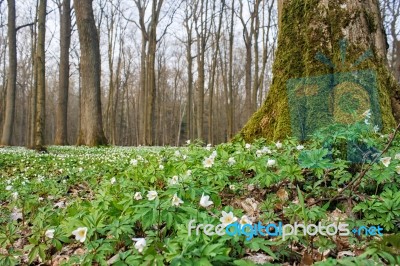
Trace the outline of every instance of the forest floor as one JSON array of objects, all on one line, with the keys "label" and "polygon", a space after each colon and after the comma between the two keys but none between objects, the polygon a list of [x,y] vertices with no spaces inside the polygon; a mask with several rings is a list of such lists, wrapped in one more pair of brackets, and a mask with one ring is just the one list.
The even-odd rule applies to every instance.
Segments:
[{"label": "forest floor", "polygon": [[[303,145],[292,139],[276,143],[259,140],[251,144],[239,142],[218,145],[214,147],[196,142],[179,148],[171,147],[103,147],[97,148],[75,147],[48,147],[49,153],[43,154],[17,147],[0,149],[0,265],[256,265],[312,265],[370,265],[383,264],[392,265],[400,263],[400,157],[399,140],[395,139],[386,153],[374,162],[357,163],[341,158],[339,150],[325,148],[317,138]],[[390,140],[389,135],[371,134],[367,140],[382,151]],[[295,235],[292,226],[297,222],[307,226],[307,236],[301,228]],[[229,234],[224,226],[217,235],[219,223],[229,227]],[[260,228],[269,224],[268,232]]]}]

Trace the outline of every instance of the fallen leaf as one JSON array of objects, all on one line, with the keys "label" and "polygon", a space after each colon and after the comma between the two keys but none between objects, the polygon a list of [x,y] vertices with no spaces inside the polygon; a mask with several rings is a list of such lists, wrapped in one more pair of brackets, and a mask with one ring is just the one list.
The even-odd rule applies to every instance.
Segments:
[{"label": "fallen leaf", "polygon": [[356,255],[351,251],[340,251],[342,252],[338,252],[337,257],[337,259],[341,259],[345,257],[353,257]]},{"label": "fallen leaf", "polygon": [[69,258],[69,256],[65,255],[58,255],[51,261],[53,261],[52,266],[58,266],[62,265],[67,262],[68,262]]},{"label": "fallen leaf", "polygon": [[256,264],[264,264],[269,262],[273,262],[274,260],[274,258],[261,253],[256,253],[258,254],[253,254],[243,258],[243,259],[248,260]]},{"label": "fallen leaf", "polygon": [[277,193],[278,198],[282,201],[287,201],[289,197],[288,193],[287,192],[284,188],[280,188],[277,192],[276,195]]},{"label": "fallen leaf", "polygon": [[314,263],[314,259],[313,261],[312,255],[310,255],[306,250],[303,254],[303,256],[301,260],[300,265],[311,265]]}]

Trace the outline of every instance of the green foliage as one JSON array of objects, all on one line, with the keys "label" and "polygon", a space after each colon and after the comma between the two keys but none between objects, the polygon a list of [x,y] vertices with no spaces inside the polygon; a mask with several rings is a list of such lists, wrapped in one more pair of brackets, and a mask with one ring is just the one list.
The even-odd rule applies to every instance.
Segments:
[{"label": "green foliage", "polygon": [[[0,265],[36,264],[40,261],[47,263],[61,252],[70,251],[67,265],[106,265],[112,257],[115,265],[254,265],[247,257],[261,253],[269,258],[267,264],[301,261],[302,252],[312,249],[319,254],[316,258],[318,262],[324,252],[331,255],[319,265],[363,265],[361,261],[380,263],[398,263],[398,239],[400,216],[400,186],[398,168],[400,161],[398,138],[385,156],[392,158],[388,167],[378,160],[364,177],[357,188],[343,190],[371,161],[356,164],[339,155],[343,150],[337,143],[357,135],[370,147],[382,150],[387,136],[374,133],[370,126],[355,125],[344,130],[318,132],[312,141],[303,144],[305,149],[295,140],[287,139],[279,144],[260,139],[251,144],[241,141],[224,144],[214,147],[203,147],[198,141],[181,148],[119,148],[49,147],[49,154],[39,154],[19,148],[7,148],[0,150],[4,167],[0,168]],[[341,250],[335,237],[324,236],[312,237],[301,234],[293,235],[284,240],[280,237],[255,237],[249,242],[245,236],[208,236],[202,233],[195,235],[196,229],[189,232],[188,223],[194,219],[197,223],[219,225],[222,211],[231,212],[239,219],[246,215],[265,224],[272,222],[292,223],[297,222],[326,224],[339,213],[342,220],[356,227],[362,225],[381,225],[386,236],[376,240],[369,237],[348,236],[348,250],[355,249],[364,251],[363,255],[353,258],[335,258]],[[71,233],[79,228],[88,228],[82,243]],[[213,204],[206,208],[199,205],[202,195],[208,195]],[[331,137],[331,146],[325,147],[327,136]],[[157,191],[157,196],[152,198],[149,191]],[[339,193],[340,197],[329,203],[328,201]],[[138,239],[146,239],[142,248]],[[356,220],[347,214],[352,210]]]}]

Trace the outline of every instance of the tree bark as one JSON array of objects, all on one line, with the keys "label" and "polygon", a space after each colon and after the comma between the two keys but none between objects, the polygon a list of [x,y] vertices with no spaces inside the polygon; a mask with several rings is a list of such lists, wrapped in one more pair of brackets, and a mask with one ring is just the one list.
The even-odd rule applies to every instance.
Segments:
[{"label": "tree bark", "polygon": [[16,85],[17,71],[17,65],[16,42],[16,33],[15,10],[15,0],[8,0],[8,35],[9,57],[9,63],[7,77],[6,105],[5,114],[5,120],[3,126],[1,145],[11,145],[14,124],[15,106]]},{"label": "tree bark", "polygon": [[107,144],[107,140],[104,135],[102,119],[100,79],[101,71],[100,67],[101,65],[98,34],[95,23],[92,5],[92,0],[74,0],[74,5],[76,13],[77,23],[81,53],[80,60],[80,66],[82,82],[81,115],[81,126],[78,138],[78,145],[96,146]]},{"label": "tree bark", "polygon": [[[221,34],[222,22],[225,5],[224,1],[222,1],[221,6],[219,19],[216,26],[215,33],[214,31],[215,38],[213,41],[213,54],[211,62],[211,66],[209,82],[209,102],[208,125],[208,143],[212,144],[214,143],[213,134],[214,136],[213,127],[213,104],[215,80],[215,76],[217,67],[217,62],[220,46],[219,47]],[[216,8],[216,4],[213,2],[213,13],[215,13]]]},{"label": "tree bark", "polygon": [[68,145],[67,134],[67,120],[68,102],[69,80],[69,51],[71,39],[71,15],[70,0],[63,0],[62,4],[59,8],[60,12],[60,57],[59,78],[59,82],[58,101],[56,113],[56,128],[55,145]]},{"label": "tree bark", "polygon": [[229,64],[228,77],[228,110],[227,114],[228,118],[228,139],[232,138],[234,134],[234,124],[235,120],[234,111],[234,107],[233,86],[233,57],[234,35],[234,12],[235,2],[236,1],[232,0],[231,7],[231,17],[229,35],[229,61],[228,66]]},{"label": "tree bark", "polygon": [[45,73],[45,48],[46,18],[47,0],[40,0],[38,14],[38,36],[36,56],[37,82],[37,87],[36,91],[37,95],[35,125],[35,148],[37,151],[41,151],[45,150],[44,146],[45,124],[45,90],[46,86]]},{"label": "tree bark", "polygon": [[193,21],[191,20],[192,14],[191,12],[189,16],[189,9],[192,13],[191,7],[187,4],[185,16],[186,15],[184,22],[184,26],[186,30],[187,37],[186,38],[186,49],[187,71],[188,80],[187,89],[188,87],[187,94],[187,105],[186,110],[187,108],[186,117],[186,138],[189,140],[193,138],[193,124],[192,126],[193,116],[192,110],[193,104],[193,72],[192,68],[193,68],[192,46],[193,42],[192,35]]},{"label": "tree bark", "polygon": [[[32,29],[31,35],[32,47],[31,46],[32,68],[32,73],[30,99],[29,125],[28,135],[29,135],[28,147],[33,148],[34,148],[36,127],[35,120],[36,116],[37,94],[37,69],[36,64],[37,66],[36,58],[37,40],[36,36],[37,34],[37,30],[36,23],[33,31]],[[36,7],[36,14],[35,21],[37,21],[38,5]]]},{"label": "tree bark", "polygon": [[394,65],[394,75],[397,82],[400,83],[400,41],[396,41],[396,55]]},{"label": "tree bark", "polygon": [[[348,0],[344,1],[335,0],[331,1],[321,0],[280,0],[278,6],[280,11],[279,18],[279,28],[278,47],[273,68],[273,81],[268,95],[262,106],[249,120],[241,131],[239,135],[247,141],[262,137],[272,140],[283,138],[292,133],[287,91],[286,87],[288,80],[296,78],[312,77],[330,74],[370,69],[377,72],[377,85],[383,129],[389,129],[396,124],[392,112],[397,113],[391,100],[394,94],[399,91],[387,68],[386,59],[386,42],[377,1],[373,0],[363,1]],[[324,54],[335,66],[335,70],[314,58],[319,53]],[[339,42],[344,39],[348,40],[347,52],[343,63]],[[369,59],[359,61],[356,65],[357,60],[368,49],[372,49],[373,55]]]},{"label": "tree bark", "polygon": [[195,5],[198,5],[195,12],[199,14],[194,14],[194,18],[196,30],[197,40],[197,69],[198,75],[196,84],[197,96],[196,107],[197,105],[196,120],[196,130],[197,134],[196,137],[201,140],[203,139],[204,115],[205,81],[205,56],[207,45],[208,39],[210,34],[209,23],[208,9],[209,1],[207,0],[202,0]]}]

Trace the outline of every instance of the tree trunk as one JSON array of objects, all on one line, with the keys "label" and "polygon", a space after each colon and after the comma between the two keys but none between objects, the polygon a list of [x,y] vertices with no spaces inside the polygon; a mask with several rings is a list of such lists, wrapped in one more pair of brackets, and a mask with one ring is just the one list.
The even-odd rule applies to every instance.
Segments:
[{"label": "tree trunk", "polygon": [[107,144],[107,141],[104,135],[103,129],[101,105],[101,94],[100,85],[101,65],[98,35],[93,14],[92,1],[82,0],[74,0],[81,53],[80,60],[80,66],[82,82],[81,117],[81,126],[78,138],[78,145],[94,146]]},{"label": "tree trunk", "polygon": [[146,88],[146,69],[147,71],[146,62],[146,53],[147,41],[147,37],[146,33],[145,33],[142,28],[142,37],[141,52],[141,56],[140,83],[140,88],[139,97],[140,101],[138,101],[138,107],[139,113],[138,111],[139,120],[138,118],[139,123],[138,125],[139,133],[138,135],[140,144],[145,144],[145,136],[146,114]]},{"label": "tree trunk", "polygon": [[[33,148],[34,148],[36,127],[35,121],[36,115],[37,91],[37,69],[36,65],[37,65],[36,59],[37,39],[36,37],[37,33],[37,27],[35,26],[33,31],[31,32],[32,44],[33,44],[31,49],[32,63],[32,76],[33,76],[31,80],[30,104],[29,121],[29,127],[28,134],[29,136],[28,147]],[[37,12],[36,11],[36,15],[35,20],[37,20]],[[36,10],[38,10],[38,6],[37,5]]]},{"label": "tree trunk", "polygon": [[396,49],[396,53],[394,65],[394,75],[397,82],[400,83],[400,41],[396,41],[396,45],[395,43]]},{"label": "tree trunk", "polygon": [[194,18],[195,22],[197,37],[197,69],[198,75],[196,83],[197,96],[196,107],[197,105],[196,120],[196,125],[197,139],[203,140],[204,115],[205,83],[205,56],[207,43],[210,33],[209,25],[208,21],[209,19],[208,12],[209,0],[201,0],[198,4],[200,5],[195,9],[198,14],[194,14]]},{"label": "tree trunk", "polygon": [[187,108],[186,119],[186,138],[189,140],[193,138],[193,132],[192,127],[193,129],[192,123],[193,119],[192,110],[193,102],[192,104],[193,94],[193,73],[192,66],[193,68],[192,46],[192,26],[193,24],[189,22],[189,18],[187,12],[184,24],[186,30],[187,38],[186,49],[187,71],[188,80],[187,89],[188,87],[187,94],[187,105],[186,110]]},{"label": "tree trunk", "polygon": [[8,79],[7,84],[6,99],[5,120],[3,126],[1,145],[11,145],[11,141],[13,132],[14,121],[15,107],[16,83],[17,73],[17,65],[16,42],[16,35],[15,12],[15,0],[8,0],[8,30],[9,62],[7,78]]},{"label": "tree trunk", "polygon": [[156,29],[154,28],[153,32],[150,33],[149,44],[148,48],[147,61],[147,81],[146,79],[147,85],[147,90],[146,113],[145,138],[145,145],[153,145],[155,138],[155,127],[156,123],[155,114],[156,87],[155,59],[157,41],[156,40]]},{"label": "tree trunk", "polygon": [[58,102],[57,106],[56,117],[56,128],[55,145],[68,145],[67,136],[67,120],[68,100],[69,78],[69,51],[71,39],[71,23],[70,4],[70,0],[63,0],[62,5],[59,9],[60,9],[60,58],[59,81]]},{"label": "tree trunk", "polygon": [[[248,142],[261,136],[271,140],[280,139],[294,133],[293,129],[290,110],[293,106],[288,101],[294,98],[289,98],[287,84],[293,82],[316,80],[320,77],[330,77],[334,80],[339,77],[352,76],[359,71],[371,70],[377,72],[376,87],[379,95],[378,110],[380,106],[381,121],[384,129],[389,129],[394,126],[395,122],[392,112],[391,96],[397,91],[395,82],[389,73],[386,64],[386,42],[377,1],[371,0],[361,2],[353,0],[340,1],[310,0],[283,0],[278,2],[279,12],[279,28],[278,47],[273,68],[273,81],[267,98],[260,109],[252,116],[239,134]],[[308,84],[308,88],[304,85],[297,87],[297,92],[307,101],[315,100],[320,94],[319,85]],[[319,121],[325,122],[340,119],[337,115],[328,112],[320,115],[306,117],[312,126],[318,126]],[[327,97],[319,99],[319,106],[339,110],[338,106]],[[370,58],[364,53],[370,49],[372,52]],[[337,85],[333,94],[327,95],[335,97]],[[345,45],[343,40],[347,40],[347,46]]]},{"label": "tree trunk", "polygon": [[47,0],[40,0],[39,8],[38,13],[38,36],[36,56],[37,81],[37,87],[36,91],[37,95],[36,109],[35,126],[35,150],[40,151],[45,150],[44,145],[45,123],[45,89],[46,85],[45,74],[45,48],[46,14]]},{"label": "tree trunk", "polygon": [[[222,2],[220,11],[221,15],[219,17],[218,23],[215,32],[215,38],[213,41],[213,54],[211,62],[211,66],[209,82],[208,89],[209,87],[209,102],[208,125],[208,143],[212,144],[214,143],[213,134],[214,136],[213,127],[213,104],[215,80],[215,76],[217,67],[217,62],[220,46],[219,48],[221,32],[223,15],[225,6],[225,2]],[[216,4],[213,2],[213,13],[215,13],[216,8]]]}]

